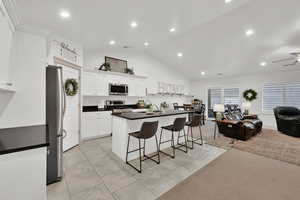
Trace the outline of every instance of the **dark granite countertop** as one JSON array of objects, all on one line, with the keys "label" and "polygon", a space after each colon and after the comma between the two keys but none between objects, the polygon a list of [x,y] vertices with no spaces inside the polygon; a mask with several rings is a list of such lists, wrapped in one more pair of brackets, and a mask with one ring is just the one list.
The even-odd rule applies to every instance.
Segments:
[{"label": "dark granite countertop", "polygon": [[139,112],[132,112],[117,114],[113,114],[111,115],[119,117],[124,118],[130,120],[134,120],[145,119],[149,118],[162,117],[176,115],[186,114],[193,113],[193,111],[187,111],[171,110],[172,111],[161,112],[157,112],[150,114],[151,113]]},{"label": "dark granite countertop", "polygon": [[21,151],[33,149],[48,146],[49,144],[47,126],[45,125],[40,125],[38,126],[34,126],[22,127],[14,128],[0,129],[0,155],[5,154]]},{"label": "dark granite countertop", "polygon": [[138,108],[136,104],[126,104],[124,105],[113,105],[107,106],[104,108],[98,108],[98,106],[83,106],[82,111],[85,112],[96,112],[111,111],[115,109],[136,109]]}]

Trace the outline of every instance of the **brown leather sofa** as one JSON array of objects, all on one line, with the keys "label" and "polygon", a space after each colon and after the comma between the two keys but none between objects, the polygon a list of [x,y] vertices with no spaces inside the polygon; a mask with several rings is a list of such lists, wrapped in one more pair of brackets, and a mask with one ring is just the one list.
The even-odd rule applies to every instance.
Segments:
[{"label": "brown leather sofa", "polygon": [[258,118],[256,115],[243,115],[239,106],[240,105],[225,105],[225,112],[222,120],[218,121],[217,122],[219,130],[220,133],[227,137],[245,141],[256,135],[261,132],[263,123]]}]

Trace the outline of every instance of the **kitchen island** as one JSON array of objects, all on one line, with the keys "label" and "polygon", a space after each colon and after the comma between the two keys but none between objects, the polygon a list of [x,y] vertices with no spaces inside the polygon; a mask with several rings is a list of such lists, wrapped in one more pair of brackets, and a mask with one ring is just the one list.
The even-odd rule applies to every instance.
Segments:
[{"label": "kitchen island", "polygon": [[[161,126],[165,126],[173,124],[175,118],[184,117],[188,119],[188,115],[193,112],[189,111],[170,110],[170,111],[150,113],[140,112],[133,112],[116,114],[112,114],[112,152],[116,154],[120,158],[124,161],[126,160],[126,154],[128,137],[128,133],[135,132],[140,130],[143,122],[147,122],[158,121],[159,123],[157,133],[158,139],[160,136]],[[146,145],[146,154],[150,154],[156,152],[156,148],[155,137],[147,140]],[[138,140],[133,138],[130,142],[129,148],[130,150],[138,148]],[[128,155],[128,160],[132,160],[138,158],[139,154],[136,152]],[[169,140],[171,137],[171,133],[164,132],[162,140]],[[171,143],[166,143],[161,145],[161,149],[167,148],[171,146]],[[176,142],[178,134],[174,133]]]}]

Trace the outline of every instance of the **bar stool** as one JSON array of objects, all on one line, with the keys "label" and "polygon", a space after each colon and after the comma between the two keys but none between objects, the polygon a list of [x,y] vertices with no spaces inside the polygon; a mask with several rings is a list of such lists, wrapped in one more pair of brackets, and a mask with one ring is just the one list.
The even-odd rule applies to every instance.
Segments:
[{"label": "bar stool", "polygon": [[173,106],[174,110],[179,110],[178,105],[179,107],[178,103],[173,103]]},{"label": "bar stool", "polygon": [[[192,120],[188,122],[187,121],[185,125],[188,127],[188,134],[190,129],[191,135],[191,139],[190,141],[188,135],[187,137],[187,141],[192,143],[192,146],[187,146],[191,149],[194,149],[194,143],[199,145],[203,145],[203,139],[202,135],[201,124],[202,116],[200,115],[193,115]],[[193,133],[193,128],[195,127],[199,127],[200,135],[200,137],[198,138],[194,138]],[[201,143],[196,142],[198,141],[201,140]]]},{"label": "bar stool", "polygon": [[[175,157],[175,149],[177,149],[187,153],[188,149],[186,134],[184,129],[186,121],[186,120],[185,116],[184,118],[176,118],[174,121],[173,125],[165,126],[161,127],[161,131],[159,145],[159,151],[164,154],[174,159]],[[168,142],[171,142],[171,147],[173,150],[173,155],[171,155],[167,153],[160,150],[160,145]],[[172,132],[171,138],[170,140],[162,141],[161,142],[162,138],[163,130],[167,130]],[[178,132],[177,146],[175,146],[174,137],[174,132]],[[179,143],[179,139],[180,137],[184,137],[185,140],[185,144],[181,144]],[[183,136],[180,136],[181,131],[183,131]],[[181,147],[185,147],[185,150],[180,149]]]},{"label": "bar stool", "polygon": [[[136,132],[130,133],[128,135],[128,140],[126,158],[126,164],[127,164],[132,167],[140,173],[142,172],[142,161],[144,161],[149,159],[153,161],[158,164],[160,164],[159,148],[158,141],[156,134],[158,127],[158,121],[154,121],[156,122],[144,122],[142,125],[141,130]],[[145,150],[146,140],[151,138],[154,136],[155,136],[157,151],[158,152],[154,155],[150,156],[145,155]],[[137,151],[139,151],[139,169],[135,167],[135,166],[128,162],[128,157],[129,153],[132,153]],[[136,149],[129,151],[130,137],[134,137],[138,139],[139,146],[138,149]],[[141,145],[141,139],[145,140],[144,141],[144,144],[142,148]],[[142,160],[141,151],[143,148],[143,155],[144,159]],[[155,160],[152,158],[156,156],[158,156],[158,161]]]}]

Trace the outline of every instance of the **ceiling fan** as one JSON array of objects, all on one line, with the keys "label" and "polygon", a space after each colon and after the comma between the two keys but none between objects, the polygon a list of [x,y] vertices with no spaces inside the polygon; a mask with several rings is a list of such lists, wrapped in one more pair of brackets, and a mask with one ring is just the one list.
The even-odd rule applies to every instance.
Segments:
[{"label": "ceiling fan", "polygon": [[294,56],[289,58],[273,61],[272,63],[277,63],[289,61],[294,61],[288,64],[282,65],[285,67],[289,66],[293,66],[297,64],[298,63],[300,63],[300,52],[293,52],[289,54],[292,56]]}]

